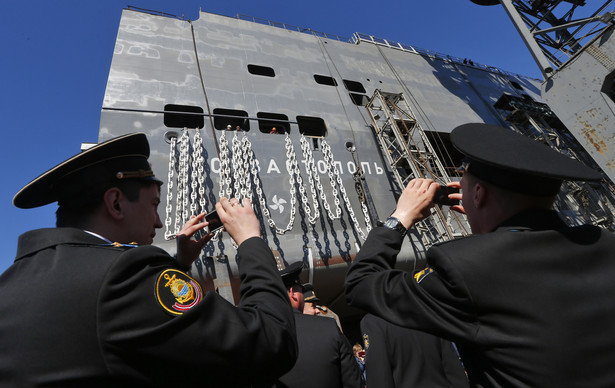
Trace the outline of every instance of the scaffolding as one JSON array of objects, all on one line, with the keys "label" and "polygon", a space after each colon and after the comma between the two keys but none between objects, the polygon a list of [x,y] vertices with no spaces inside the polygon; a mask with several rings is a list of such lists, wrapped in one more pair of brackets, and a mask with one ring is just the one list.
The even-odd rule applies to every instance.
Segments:
[{"label": "scaffolding", "polygon": [[[505,94],[497,100],[494,106],[503,119],[507,121],[514,130],[522,134],[540,142],[571,158],[578,160],[594,169],[599,170],[598,166],[546,104],[535,101],[527,97],[519,97]],[[604,178],[600,183],[565,181],[555,203],[555,207],[569,225],[595,224],[611,230],[615,229],[615,194],[612,182]]]},{"label": "scaffolding", "polygon": [[[398,195],[412,178],[427,178],[432,179],[444,185],[459,178],[450,176],[428,137],[425,131],[423,131],[403,93],[388,93],[376,90],[366,105],[367,110],[372,120],[372,128],[382,154],[387,164]],[[432,216],[420,222],[415,226],[417,234],[425,248],[437,243],[468,235],[470,230],[465,216],[453,211],[447,207],[436,205],[432,210]]]}]

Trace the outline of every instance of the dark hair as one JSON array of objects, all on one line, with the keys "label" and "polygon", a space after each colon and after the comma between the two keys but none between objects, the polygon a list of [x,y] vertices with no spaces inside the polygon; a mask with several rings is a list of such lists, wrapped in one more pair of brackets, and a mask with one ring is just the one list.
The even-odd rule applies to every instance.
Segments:
[{"label": "dark hair", "polygon": [[84,228],[93,214],[103,204],[103,196],[106,191],[114,187],[120,189],[130,202],[135,202],[139,200],[139,196],[141,189],[153,185],[160,185],[154,181],[130,180],[116,182],[99,184],[83,188],[80,195],[73,196],[57,201],[59,206],[56,212],[56,227],[69,227]]}]

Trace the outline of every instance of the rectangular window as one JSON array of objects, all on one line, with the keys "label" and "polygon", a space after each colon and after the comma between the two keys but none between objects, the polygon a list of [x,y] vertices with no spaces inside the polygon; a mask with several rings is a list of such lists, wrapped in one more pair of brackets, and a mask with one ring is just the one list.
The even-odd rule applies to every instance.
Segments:
[{"label": "rectangular window", "polygon": [[287,116],[282,114],[263,112],[258,112],[257,115],[259,127],[260,132],[265,133],[278,134],[282,134],[289,133],[290,129]]},{"label": "rectangular window", "polygon": [[[167,104],[163,107],[165,112],[163,120],[165,127],[176,128],[188,128],[195,129],[204,127],[204,112],[202,108],[197,106]],[[169,113],[171,112],[178,112],[176,113]]]},{"label": "rectangular window", "polygon": [[364,94],[366,93],[366,89],[364,87],[360,82],[348,80],[343,80],[343,82],[347,90],[351,92],[359,93]]},{"label": "rectangular window", "polygon": [[319,84],[321,84],[331,86],[336,86],[338,85],[336,80],[332,77],[320,75],[315,74],[314,77],[315,81]]},{"label": "rectangular window", "polygon": [[269,67],[250,64],[248,64],[248,70],[250,74],[258,75],[260,76],[275,77],[275,72],[273,68]]},{"label": "rectangular window", "polygon": [[326,125],[323,119],[319,117],[301,116],[297,116],[296,118],[300,133],[306,136],[317,137],[325,137],[327,133]]},{"label": "rectangular window", "polygon": [[524,90],[523,89],[520,84],[515,81],[511,80],[509,80],[510,84],[515,88],[520,90]]},{"label": "rectangular window", "polygon": [[363,94],[352,93],[348,93],[352,101],[355,105],[364,106],[366,106],[369,100],[367,96]]},{"label": "rectangular window", "polygon": [[220,130],[230,130],[234,131],[237,130],[246,131],[246,132],[250,130],[250,124],[248,118],[248,113],[244,111],[238,110],[219,108],[213,109],[214,121],[214,125],[215,129]]}]

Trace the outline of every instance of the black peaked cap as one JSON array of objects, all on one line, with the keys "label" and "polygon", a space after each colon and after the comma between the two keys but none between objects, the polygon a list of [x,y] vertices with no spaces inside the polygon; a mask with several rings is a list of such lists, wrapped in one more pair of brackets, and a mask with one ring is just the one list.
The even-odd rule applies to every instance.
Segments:
[{"label": "black peaked cap", "polygon": [[549,196],[557,194],[563,180],[596,181],[601,179],[602,175],[597,171],[548,147],[539,142],[508,129],[494,125],[481,123],[471,123],[456,127],[451,133],[451,140],[456,149],[465,155],[469,164],[467,172],[480,179],[511,191],[538,196]]},{"label": "black peaked cap", "polygon": [[319,299],[315,294],[312,283],[306,283],[304,284],[303,285],[303,289],[304,301],[307,302],[315,303],[319,303]]},{"label": "black peaked cap", "polygon": [[281,276],[285,286],[290,287],[294,285],[300,285],[302,284],[299,276],[303,268],[303,262],[296,262],[289,265],[284,269],[278,272]]},{"label": "black peaked cap", "polygon": [[114,138],[90,148],[72,157],[49,170],[30,182],[17,193],[13,199],[13,204],[19,208],[32,208],[41,206],[77,195],[87,195],[86,188],[91,184],[99,182],[112,182],[124,179],[151,181],[161,184],[163,183],[154,176],[148,161],[150,150],[146,135],[142,133],[133,133]]}]

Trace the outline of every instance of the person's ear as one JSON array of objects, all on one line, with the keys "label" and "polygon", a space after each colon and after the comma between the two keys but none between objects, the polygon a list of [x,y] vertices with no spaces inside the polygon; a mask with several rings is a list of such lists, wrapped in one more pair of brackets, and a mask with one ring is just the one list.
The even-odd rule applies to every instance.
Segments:
[{"label": "person's ear", "polygon": [[114,187],[107,190],[104,194],[104,198],[103,198],[105,209],[107,213],[112,219],[120,220],[124,218],[124,215],[122,211],[122,200],[123,194],[119,188]]},{"label": "person's ear", "polygon": [[472,188],[473,192],[472,198],[473,198],[475,208],[482,208],[486,204],[489,194],[488,188],[478,181]]},{"label": "person's ear", "polygon": [[291,288],[292,299],[298,303],[299,302],[299,298],[297,296],[297,292],[292,289]]},{"label": "person's ear", "polygon": [[294,293],[292,287],[291,288],[287,288],[287,293],[289,297],[291,300],[295,300]]}]

